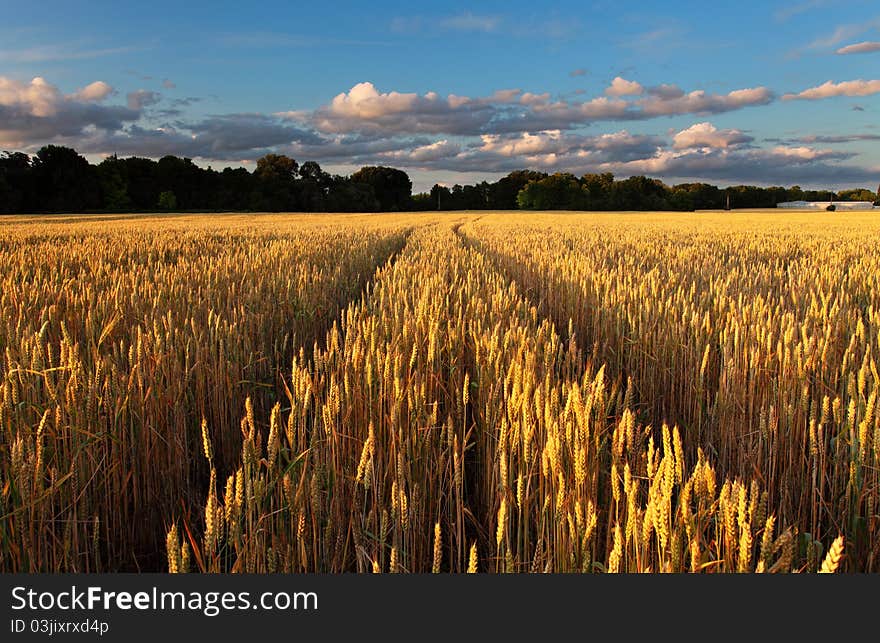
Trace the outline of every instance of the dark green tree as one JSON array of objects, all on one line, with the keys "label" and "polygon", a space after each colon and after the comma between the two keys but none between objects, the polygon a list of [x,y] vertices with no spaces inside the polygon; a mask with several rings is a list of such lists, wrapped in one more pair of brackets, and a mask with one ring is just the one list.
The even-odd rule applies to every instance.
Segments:
[{"label": "dark green tree", "polygon": [[161,158],[158,162],[156,169],[156,177],[160,193],[167,191],[174,193],[179,208],[185,210],[204,208],[205,195],[206,191],[203,186],[205,177],[205,170],[195,165],[191,159],[169,155]]},{"label": "dark green tree", "polygon": [[130,208],[132,203],[128,195],[128,186],[124,163],[114,155],[103,160],[97,167],[97,172],[103,198],[103,208],[112,211],[123,211]]},{"label": "dark green tree", "polygon": [[621,181],[614,182],[611,192],[611,207],[616,210],[664,210],[668,208],[667,198],[669,190],[661,181],[643,176],[633,176]]},{"label": "dark green tree", "polygon": [[127,193],[133,209],[138,210],[149,210],[155,207],[158,200],[158,196],[160,191],[158,183],[158,163],[150,159],[138,157],[129,157],[119,161],[120,171],[124,174],[127,187]]},{"label": "dark green tree", "polygon": [[19,152],[4,152],[0,157],[0,213],[10,213],[30,211],[33,207],[34,193],[34,179],[30,157],[26,154]]},{"label": "dark green tree", "polygon": [[509,210],[518,208],[517,196],[522,188],[531,181],[537,181],[547,177],[546,173],[528,170],[518,170],[510,173],[495,183],[488,187],[489,196],[488,209]]},{"label": "dark green tree", "polygon": [[329,194],[334,181],[332,176],[323,170],[317,162],[307,160],[299,169],[299,179],[296,183],[297,187],[298,209],[304,211],[327,211]]},{"label": "dark green tree", "polygon": [[431,189],[429,193],[433,204],[433,209],[440,210],[447,210],[452,209],[452,195],[450,190],[448,187],[435,184]]},{"label": "dark green tree", "polygon": [[59,212],[63,211],[72,212],[101,208],[101,194],[97,174],[94,167],[86,159],[71,148],[61,146],[49,145],[41,148],[32,160],[35,194],[35,207],[40,210]]},{"label": "dark green tree", "polygon": [[251,206],[253,210],[276,211],[293,211],[298,209],[299,203],[297,197],[297,179],[299,175],[299,164],[293,159],[284,155],[268,154],[258,159],[254,174],[256,181],[256,186],[251,198]]},{"label": "dark green tree", "polygon": [[250,206],[252,192],[255,191],[256,179],[253,174],[244,168],[231,168],[227,167],[219,174],[216,195],[216,209],[235,211],[247,210]]},{"label": "dark green tree", "polygon": [[177,208],[177,201],[176,197],[174,193],[170,191],[164,191],[159,194],[158,204],[157,204],[160,209],[167,210],[173,210]]},{"label": "dark green tree", "polygon": [[380,209],[384,211],[401,211],[409,209],[412,190],[412,183],[406,172],[393,168],[381,166],[368,166],[360,169],[349,177],[353,182],[366,184],[372,187],[380,205]]},{"label": "dark green tree", "polygon": [[579,210],[584,209],[586,202],[585,194],[578,180],[574,175],[567,173],[557,173],[537,181],[530,181],[518,194],[517,201],[520,208],[534,210]]},{"label": "dark green tree", "polygon": [[716,186],[703,183],[686,183],[673,186],[668,197],[672,208],[678,210],[718,209],[724,207],[724,197],[721,192]]},{"label": "dark green tree", "polygon": [[335,177],[327,198],[327,210],[331,212],[374,212],[379,211],[380,205],[374,193],[372,186],[368,184],[354,182],[344,177]]}]

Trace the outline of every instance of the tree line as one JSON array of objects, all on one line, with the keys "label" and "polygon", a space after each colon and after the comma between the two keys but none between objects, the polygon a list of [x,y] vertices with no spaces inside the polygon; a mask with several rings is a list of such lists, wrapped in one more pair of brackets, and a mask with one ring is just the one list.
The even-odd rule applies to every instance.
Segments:
[{"label": "tree line", "polygon": [[514,171],[495,182],[448,186],[434,185],[429,192],[412,194],[412,181],[405,171],[385,166],[366,166],[348,176],[330,174],[313,161],[299,162],[285,155],[268,154],[258,159],[254,170],[227,167],[221,171],[198,166],[190,159],[168,155],[160,159],[107,157],[96,166],[69,147],[48,145],[32,156],[21,152],[4,152],[0,157],[0,213],[181,210],[186,211],[262,211],[361,212],[423,210],[498,210],[517,209],[540,210],[690,210],[705,209],[773,207],[779,202],[798,200],[818,201],[839,200],[877,201],[878,195],[864,188],[836,193],[780,187],[733,186],[726,189],[704,183],[685,183],[672,186],[640,175],[617,181],[611,173],[576,175],[565,173],[550,174],[527,170]]}]

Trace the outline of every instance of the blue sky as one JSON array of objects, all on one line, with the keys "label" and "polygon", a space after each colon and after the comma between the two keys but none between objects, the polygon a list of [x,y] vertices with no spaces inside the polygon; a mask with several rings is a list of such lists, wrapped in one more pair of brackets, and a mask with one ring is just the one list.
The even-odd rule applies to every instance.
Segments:
[{"label": "blue sky", "polygon": [[0,7],[0,149],[33,151],[47,143],[71,145],[97,161],[102,155],[187,156],[206,166],[253,165],[254,160],[269,151],[318,162],[331,171],[346,173],[369,163],[406,168],[418,188],[496,178],[515,168],[654,176],[670,183],[702,179],[717,184],[799,184],[805,187],[875,187],[880,180],[880,7],[876,2],[805,0],[725,3],[720,9],[703,2],[559,2],[541,6],[518,1],[444,4],[422,9],[409,2],[336,3],[220,2],[7,2]]}]

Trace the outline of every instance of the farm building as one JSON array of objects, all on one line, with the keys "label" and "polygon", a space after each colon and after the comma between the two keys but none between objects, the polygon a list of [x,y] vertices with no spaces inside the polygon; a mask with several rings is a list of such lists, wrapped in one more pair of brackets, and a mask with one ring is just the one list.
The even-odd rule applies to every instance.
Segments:
[{"label": "farm building", "polygon": [[869,201],[836,201],[832,202],[824,201],[791,201],[777,204],[776,208],[803,209],[812,209],[825,210],[833,203],[836,210],[865,210],[880,209],[875,207],[873,203]]}]

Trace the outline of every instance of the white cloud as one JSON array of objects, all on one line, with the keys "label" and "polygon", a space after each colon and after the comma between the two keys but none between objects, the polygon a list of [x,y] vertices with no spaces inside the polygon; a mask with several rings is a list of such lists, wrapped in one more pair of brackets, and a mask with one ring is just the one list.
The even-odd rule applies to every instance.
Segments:
[{"label": "white cloud", "polygon": [[66,97],[57,87],[38,76],[27,82],[0,76],[0,145],[12,147],[28,146],[62,137],[68,137],[80,135],[87,130],[119,130],[125,123],[136,121],[140,116],[140,112],[125,107],[101,105],[97,103],[113,90],[105,83],[98,81]]},{"label": "white cloud", "polygon": [[[393,91],[382,94],[371,82],[362,82],[334,97],[330,104],[317,110],[311,117],[311,122],[320,131],[330,133],[361,132],[383,132],[387,134],[409,132],[466,134],[478,132],[490,121],[495,111],[491,100],[470,98],[463,96],[450,95],[445,98],[434,92],[428,92],[423,95]],[[502,98],[506,101],[510,99],[506,93]]]},{"label": "white cloud", "polygon": [[835,52],[839,55],[845,55],[861,53],[868,53],[880,51],[880,42],[867,41],[846,46],[841,48]]},{"label": "white cloud", "polygon": [[[394,92],[381,95],[371,82],[363,82],[352,87],[350,91],[338,94],[331,102],[330,111],[335,115],[359,118],[374,118],[389,113],[399,113],[412,108],[419,100],[418,94],[405,94]],[[429,94],[424,98],[425,102],[434,102],[437,98],[436,94]]]},{"label": "white cloud", "polygon": [[482,144],[478,149],[482,152],[493,153],[502,156],[511,157],[521,155],[531,155],[547,153],[552,150],[559,151],[562,147],[561,131],[557,130],[552,130],[532,134],[526,131],[517,136],[508,137],[486,134],[481,137]]},{"label": "white cloud", "polygon": [[733,183],[746,183],[762,185],[781,185],[820,183],[824,185],[844,184],[852,185],[871,180],[877,169],[837,163],[853,155],[826,150],[816,150],[809,148],[789,148],[781,147],[770,150],[754,149],[727,149],[693,148],[684,150],[668,149],[658,150],[653,156],[626,162],[610,162],[601,164],[591,170],[611,172],[619,176],[628,176],[640,174],[668,179],[722,181]]},{"label": "white cloud", "polygon": [[548,103],[550,99],[550,95],[548,92],[537,94],[529,92],[522,93],[522,95],[519,102],[524,105],[534,106],[539,105],[544,105]]},{"label": "white cloud", "polygon": [[497,90],[491,95],[487,101],[488,102],[507,103],[515,101],[520,94],[522,94],[522,90],[518,89],[503,89],[501,90]]},{"label": "white cloud", "polygon": [[821,150],[804,146],[793,147],[783,146],[778,146],[772,149],[771,153],[776,156],[791,160],[795,162],[800,162],[811,161],[819,159],[840,158],[844,158],[852,155],[836,152],[833,150]]},{"label": "white cloud", "polygon": [[610,86],[605,90],[605,94],[616,97],[620,96],[635,95],[639,95],[644,92],[644,88],[639,82],[627,80],[617,75],[613,80]]},{"label": "white cloud", "polygon": [[383,156],[387,158],[408,163],[426,163],[455,156],[461,152],[461,146],[457,144],[444,139],[436,142],[420,146],[407,150],[397,150],[385,153]]},{"label": "white cloud", "polygon": [[668,98],[662,95],[657,95],[638,101],[645,115],[651,116],[685,114],[718,113],[735,110],[747,106],[763,105],[772,102],[774,95],[770,90],[764,87],[758,87],[731,91],[726,94],[709,94],[702,90],[698,90],[676,97],[670,92]]},{"label": "white cloud", "polygon": [[466,160],[476,167],[482,164],[492,167],[499,164],[504,167],[517,165],[525,166],[531,163],[539,163],[545,166],[559,162],[563,168],[565,163],[582,164],[587,157],[594,163],[613,160],[622,161],[653,155],[662,142],[658,137],[631,134],[625,130],[596,136],[586,136],[568,133],[556,129],[532,133],[528,132],[508,135],[486,134],[481,137],[482,144],[473,148]]},{"label": "white cloud", "polygon": [[522,92],[518,89],[503,89],[484,97],[472,97],[450,94],[444,97],[433,91],[425,93],[382,92],[369,82],[362,82],[334,97],[330,103],[309,114],[300,111],[278,112],[282,116],[310,124],[322,133],[360,133],[374,135],[418,134],[477,135],[488,133],[529,132],[576,128],[593,122],[642,120],[682,114],[715,114],[768,103],[775,99],[774,94],[765,87],[742,89],[723,94],[710,94],[702,90],[686,93],[675,85],[667,84],[646,88],[638,83],[618,77],[607,90],[608,95],[582,101],[552,100],[549,93]]},{"label": "white cloud", "polygon": [[102,81],[96,81],[72,94],[67,97],[74,100],[87,101],[100,101],[114,92],[113,88],[108,84]]},{"label": "white cloud", "polygon": [[647,90],[648,95],[634,100],[604,96],[581,102],[571,102],[559,101],[542,105],[535,105],[530,111],[508,119],[492,121],[492,127],[497,131],[528,131],[558,129],[568,129],[598,121],[615,121],[644,120],[665,116],[692,114],[714,114],[737,110],[745,107],[768,104],[775,98],[769,89],[762,87],[732,91],[727,94],[709,94],[701,90],[686,94],[674,85],[662,85]]},{"label": "white cloud", "polygon": [[[720,129],[702,118],[689,127],[660,136],[633,134],[625,130],[589,136],[576,130],[603,121],[641,121],[665,116],[722,113],[771,102],[775,95],[764,86],[714,94],[700,90],[688,92],[671,83],[647,87],[617,76],[606,94],[590,99],[552,100],[550,94],[511,88],[476,97],[451,94],[381,91],[370,82],[359,83],[316,110],[294,110],[272,114],[228,114],[188,120],[184,111],[196,98],[168,101],[166,110],[144,110],[162,99],[159,93],[141,89],[126,96],[128,106],[106,104],[115,91],[101,80],[66,95],[41,77],[26,82],[0,77],[0,146],[32,148],[49,141],[69,145],[89,154],[114,153],[160,157],[167,154],[205,159],[238,161],[276,152],[326,164],[385,164],[427,172],[479,172],[485,175],[530,167],[551,171],[612,172],[620,177],[635,174],[708,180],[807,184],[812,177],[829,185],[860,182],[874,170],[843,163],[855,153],[815,148],[808,140],[774,140],[775,148],[758,149],[751,136],[738,129]],[[880,81],[857,80],[823,85],[789,97],[820,98],[826,95],[865,95],[880,91]],[[868,135],[814,138],[816,144],[871,140]],[[175,120],[158,128],[151,119],[161,117]]]},{"label": "white cloud", "polygon": [[58,105],[62,102],[63,98],[59,90],[41,77],[35,77],[27,84],[0,76],[0,105],[9,107],[16,106],[20,113],[42,118],[54,116],[58,110]]},{"label": "white cloud", "polygon": [[705,147],[725,149],[751,142],[753,138],[736,129],[719,130],[709,122],[697,123],[686,129],[676,133],[673,138],[673,147],[677,149],[684,149]]},{"label": "white cloud", "polygon": [[797,99],[810,100],[816,100],[838,96],[865,96],[873,94],[880,93],[880,80],[868,80],[856,79],[858,80],[847,81],[836,83],[830,80],[816,87],[810,88],[796,94],[790,93],[783,96],[783,100],[793,100]]}]

